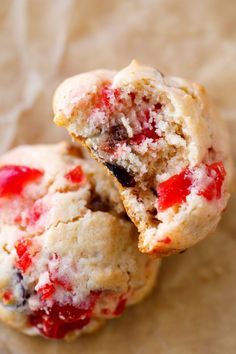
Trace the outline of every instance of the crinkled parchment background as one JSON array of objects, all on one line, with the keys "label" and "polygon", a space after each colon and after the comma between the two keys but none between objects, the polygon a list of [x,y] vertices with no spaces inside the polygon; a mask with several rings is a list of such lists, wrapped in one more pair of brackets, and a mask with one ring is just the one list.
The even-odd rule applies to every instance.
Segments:
[{"label": "crinkled parchment background", "polygon": [[[235,154],[236,150],[236,98],[236,0],[175,0],[106,0],[0,0],[0,148],[2,152],[16,144],[54,142],[67,138],[63,130],[55,127],[52,122],[51,100],[54,89],[61,80],[76,73],[97,68],[123,68],[134,58],[157,67],[164,73],[183,76],[204,84],[229,124]],[[234,196],[219,228],[215,235],[182,255],[171,257],[163,262],[159,283],[154,292],[145,302],[127,311],[122,318],[110,322],[103,330],[92,336],[86,336],[70,344],[26,337],[0,324],[0,354],[7,354],[138,354],[190,354],[195,353],[220,354],[236,354],[236,216],[236,197]]]}]

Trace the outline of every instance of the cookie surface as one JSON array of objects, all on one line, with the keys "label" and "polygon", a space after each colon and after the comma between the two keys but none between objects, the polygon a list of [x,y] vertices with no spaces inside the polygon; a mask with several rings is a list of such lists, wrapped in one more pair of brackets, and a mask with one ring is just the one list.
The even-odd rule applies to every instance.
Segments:
[{"label": "cookie surface", "polygon": [[176,77],[166,77],[157,70],[132,62],[130,66],[118,72],[102,70],[79,75],[66,80],[56,91],[53,104],[56,124],[67,128],[72,137],[84,143],[98,160],[102,162],[118,182],[121,197],[128,214],[140,232],[139,247],[142,252],[164,255],[180,252],[193,245],[214,231],[227,204],[229,196],[229,188],[232,172],[232,163],[228,143],[228,135],[224,125],[207,96],[204,89],[199,85]]},{"label": "cookie surface", "polygon": [[52,338],[62,338],[71,339],[84,332],[91,332],[101,326],[105,320],[119,316],[127,306],[141,301],[153,287],[159,264],[159,261],[140,253],[137,248],[137,230],[127,217],[112,179],[92,160],[84,159],[79,150],[64,143],[54,145],[23,146],[12,150],[0,158],[0,266],[0,318],[6,323],[28,334],[37,334]]}]

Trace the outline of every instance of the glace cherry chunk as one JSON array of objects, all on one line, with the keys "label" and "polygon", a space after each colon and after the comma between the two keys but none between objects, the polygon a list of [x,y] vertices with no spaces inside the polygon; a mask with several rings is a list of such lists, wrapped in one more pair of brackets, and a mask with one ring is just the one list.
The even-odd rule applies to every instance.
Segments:
[{"label": "glace cherry chunk", "polygon": [[52,296],[55,292],[56,291],[55,286],[51,283],[47,284],[46,284],[38,289],[38,293],[40,296],[41,301],[44,301],[52,297]]},{"label": "glace cherry chunk", "polygon": [[84,181],[85,177],[81,167],[80,166],[76,166],[75,168],[70,171],[65,175],[66,179],[68,179],[70,182],[75,183],[80,183]]},{"label": "glace cherry chunk", "polygon": [[124,311],[126,307],[127,301],[127,299],[121,296],[121,297],[117,305],[113,314],[115,316],[120,316]]},{"label": "glace cherry chunk", "polygon": [[206,165],[207,171],[207,176],[211,178],[211,182],[203,189],[201,191],[200,189],[198,194],[201,195],[210,201],[214,199],[220,199],[221,197],[222,189],[222,185],[226,176],[226,172],[224,166],[222,162],[217,162],[210,165]]},{"label": "glace cherry chunk", "polygon": [[18,258],[16,265],[17,268],[24,272],[31,266],[32,262],[32,258],[30,254],[29,250],[32,245],[32,241],[30,239],[26,239],[22,238],[16,242],[15,247]]},{"label": "glace cherry chunk", "polygon": [[15,243],[15,247],[18,258],[16,262],[16,267],[23,272],[26,272],[31,265],[32,264],[33,256],[34,258],[39,251],[39,250],[38,246],[34,245],[31,239],[25,238],[21,238]]},{"label": "glace cherry chunk", "polygon": [[[131,145],[135,145],[135,144],[139,145],[140,144],[146,139],[151,139],[155,142],[156,141],[160,138],[158,134],[156,133],[155,128],[155,124],[153,120],[150,124],[150,114],[149,110],[145,110],[147,111],[142,112],[142,114],[139,114],[138,119],[140,122],[142,126],[142,130],[140,133],[136,134],[131,138],[129,142]],[[158,108],[156,111],[157,113],[160,111],[161,107],[161,105],[155,105],[159,107]],[[148,128],[144,126],[148,125],[147,124],[152,126]]]},{"label": "glace cherry chunk", "polygon": [[34,182],[43,175],[42,171],[25,166],[9,165],[4,166],[0,167],[0,197],[7,197],[20,194],[25,186],[29,183]]},{"label": "glace cherry chunk", "polygon": [[192,184],[192,174],[189,169],[185,169],[179,174],[175,175],[171,177],[167,180],[161,183],[160,184],[157,190],[158,196],[158,211],[162,211],[177,204],[181,204],[186,201],[186,197],[190,194],[190,188]]},{"label": "glace cherry chunk", "polygon": [[204,167],[206,170],[206,176],[208,180],[206,184],[198,189],[197,181],[195,177],[196,168],[191,169],[187,168],[180,173],[171,177],[167,180],[161,183],[160,184],[157,190],[158,196],[158,205],[157,209],[160,211],[163,211],[170,207],[175,205],[179,205],[185,202],[187,197],[191,191],[191,187],[194,185],[197,191],[197,195],[202,196],[209,201],[221,198],[222,189],[222,185],[226,176],[226,172],[224,166],[222,162],[217,162],[210,165],[205,165]]},{"label": "glace cherry chunk", "polygon": [[63,305],[59,303],[55,303],[50,307],[40,309],[32,313],[29,317],[30,324],[38,329],[43,335],[49,338],[61,339],[64,338],[67,333],[73,330],[77,330],[81,329],[89,323],[94,307],[98,298],[100,294],[99,292],[93,292],[87,297],[86,301],[78,306],[76,306],[69,304]]}]

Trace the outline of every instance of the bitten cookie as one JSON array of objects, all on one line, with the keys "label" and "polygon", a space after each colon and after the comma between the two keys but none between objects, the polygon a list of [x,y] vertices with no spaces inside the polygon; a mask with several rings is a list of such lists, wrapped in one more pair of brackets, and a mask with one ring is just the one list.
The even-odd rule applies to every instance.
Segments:
[{"label": "bitten cookie", "polygon": [[127,306],[141,301],[149,292],[153,286],[160,261],[139,253],[137,246],[137,230],[127,217],[112,179],[92,160],[84,160],[79,150],[64,143],[54,145],[21,146],[0,157],[0,318],[6,323],[28,334],[37,334],[52,338],[62,338],[71,339],[82,333],[94,331],[107,319],[119,316]]},{"label": "bitten cookie", "polygon": [[55,123],[60,126],[65,126],[73,137],[86,145],[95,157],[105,165],[118,182],[121,197],[128,214],[140,231],[139,248],[143,252],[165,255],[180,252],[193,245],[215,230],[229,197],[229,187],[232,171],[232,165],[228,143],[228,137],[225,127],[208,98],[203,87],[176,77],[166,77],[157,70],[134,63],[119,72],[100,70],[83,74],[70,78],[60,85],[54,96]]}]

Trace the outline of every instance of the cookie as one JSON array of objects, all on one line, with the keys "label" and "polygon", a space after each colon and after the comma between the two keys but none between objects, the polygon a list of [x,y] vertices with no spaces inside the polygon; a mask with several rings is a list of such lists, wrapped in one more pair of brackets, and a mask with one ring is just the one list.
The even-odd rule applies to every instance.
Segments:
[{"label": "cookie", "polygon": [[54,145],[22,146],[12,150],[0,158],[0,290],[0,318],[6,323],[25,333],[59,339],[71,339],[82,333],[92,332],[103,324],[105,320],[119,316],[127,306],[141,301],[153,287],[160,261],[140,253],[137,247],[137,230],[127,216],[112,180],[93,160],[84,159],[80,150],[65,143]]},{"label": "cookie", "polygon": [[139,230],[139,247],[142,252],[153,253],[162,256],[180,252],[192,246],[214,231],[227,204],[229,196],[229,188],[232,172],[232,163],[228,143],[229,138],[224,125],[206,94],[205,89],[199,85],[176,77],[167,77],[155,69],[143,66],[134,61],[129,66],[119,72],[102,70],[85,73],[68,79],[60,85],[55,94],[53,103],[56,124],[67,128],[72,137],[86,145],[94,157],[99,160],[116,179],[126,211]]}]

